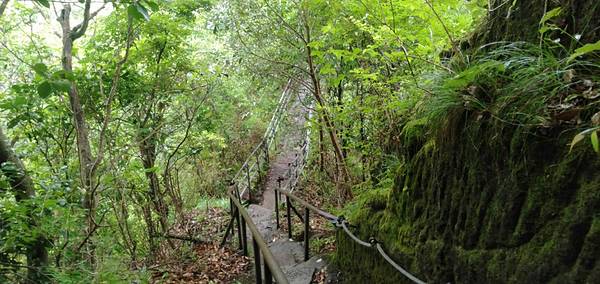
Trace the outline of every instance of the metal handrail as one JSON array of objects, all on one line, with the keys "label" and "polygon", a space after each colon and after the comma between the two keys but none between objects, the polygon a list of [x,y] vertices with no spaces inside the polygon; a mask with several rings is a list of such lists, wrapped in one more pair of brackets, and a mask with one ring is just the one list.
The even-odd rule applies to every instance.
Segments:
[{"label": "metal handrail", "polygon": [[[415,283],[420,284],[424,284],[426,283],[410,273],[393,260],[391,258],[383,249],[380,243],[373,238],[370,238],[369,242],[364,241],[359,238],[349,230],[348,225],[349,224],[342,216],[338,217],[328,212],[322,210],[316,207],[288,191],[280,189],[276,189],[275,194],[277,199],[278,192],[284,194],[286,197],[286,207],[292,207],[290,199],[300,203],[305,208],[306,212],[311,211],[315,212],[320,216],[332,222],[337,227],[342,228],[345,233],[355,242],[362,246],[369,248],[375,248],[376,250],[389,264],[406,277]],[[305,259],[308,259],[308,240],[307,238],[309,234],[309,219],[307,218],[309,215],[305,213],[305,217],[302,220],[305,225]],[[292,234],[290,221],[291,215],[288,208],[287,219],[288,217],[288,234],[291,238]],[[279,222],[278,203],[276,200],[276,213],[277,225],[279,229]]]},{"label": "metal handrail", "polygon": [[[253,242],[256,283],[262,283],[262,278],[264,273],[265,283],[273,283],[273,278],[278,283],[288,284],[289,283],[279,265],[276,261],[268,247],[266,242],[256,227],[256,226],[241,202],[241,198],[247,190],[250,196],[252,189],[252,181],[256,178],[261,179],[261,166],[260,161],[262,156],[268,162],[270,149],[274,143],[277,132],[282,116],[286,109],[291,97],[291,88],[292,80],[289,80],[280,98],[275,111],[262,139],[254,148],[242,165],[231,181],[230,188],[227,193],[230,199],[231,215],[231,219],[221,243],[222,247],[226,242],[230,233],[234,228],[236,222],[237,224],[239,245],[244,255],[248,255],[248,248],[246,230],[246,226],[250,231]],[[261,254],[264,262],[261,269]]]},{"label": "metal handrail", "polygon": [[328,212],[322,210],[314,206],[302,199],[296,196],[290,192],[286,190],[281,189],[277,189],[277,191],[302,205],[302,207],[307,208],[311,211],[326,219],[327,219],[333,222],[337,220],[339,218],[338,217]]},{"label": "metal handrail", "polygon": [[[255,243],[258,247],[265,263],[265,268],[269,268],[268,269],[268,273],[266,269],[265,270],[265,277],[270,273],[277,283],[285,284],[289,283],[282,270],[269,249],[265,241],[251,218],[243,206],[231,192],[227,193],[235,206],[248,227]],[[256,250],[254,253],[256,258],[260,259],[260,254]],[[258,269],[254,272],[260,275],[261,271]],[[264,279],[268,282],[270,282],[270,279]]]}]

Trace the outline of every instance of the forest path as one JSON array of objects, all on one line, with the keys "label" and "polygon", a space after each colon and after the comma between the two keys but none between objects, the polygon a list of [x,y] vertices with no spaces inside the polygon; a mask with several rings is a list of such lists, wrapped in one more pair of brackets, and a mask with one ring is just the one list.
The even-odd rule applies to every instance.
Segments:
[{"label": "forest path", "polygon": [[[293,100],[288,112],[287,123],[282,130],[277,154],[271,159],[262,196],[262,201],[258,204],[253,204],[248,207],[248,211],[262,236],[266,240],[270,250],[276,260],[280,265],[289,282],[293,284],[306,284],[310,283],[315,272],[326,265],[321,257],[316,256],[304,262],[304,250],[302,241],[295,241],[288,238],[287,234],[277,229],[274,213],[275,203],[275,193],[274,189],[278,187],[278,180],[285,176],[296,156],[301,154],[301,144],[305,137],[306,118],[308,111],[302,102],[307,92],[302,92]],[[282,216],[282,224],[284,219]]]}]

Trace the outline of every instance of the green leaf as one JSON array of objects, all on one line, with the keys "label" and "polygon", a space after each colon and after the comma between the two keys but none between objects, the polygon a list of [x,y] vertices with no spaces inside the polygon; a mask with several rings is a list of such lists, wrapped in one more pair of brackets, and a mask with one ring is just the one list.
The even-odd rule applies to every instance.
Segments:
[{"label": "green leaf", "polygon": [[45,64],[41,63],[38,63],[32,66],[33,69],[38,75],[46,77],[48,72],[48,68]]},{"label": "green leaf", "polygon": [[[18,116],[8,122],[7,127],[8,129],[12,129],[13,128],[17,125],[23,120],[23,118],[22,116]],[[7,169],[2,169],[5,170]]]},{"label": "green leaf", "polygon": [[55,80],[57,81],[52,81],[51,84],[53,89],[64,92],[68,92],[71,88],[71,82],[67,80]]},{"label": "green leaf", "polygon": [[600,154],[600,145],[598,137],[598,131],[594,131],[591,135],[591,140],[592,146],[595,152]]},{"label": "green leaf", "polygon": [[336,74],[336,69],[330,64],[325,64],[324,67],[323,65],[319,71],[320,74],[325,75],[329,75]]},{"label": "green leaf", "polygon": [[136,20],[143,20],[144,18],[144,17],[137,9],[134,5],[135,4],[130,4],[127,9],[128,15],[132,18]]},{"label": "green leaf", "polygon": [[159,10],[159,5],[154,1],[146,0],[145,2],[152,11],[155,12]]},{"label": "green leaf", "polygon": [[2,102],[4,103],[0,103],[0,109],[2,109],[6,110],[11,109],[13,108],[13,104],[10,102]]},{"label": "green leaf", "polygon": [[51,95],[52,91],[52,85],[47,81],[45,81],[43,82],[37,86],[37,90],[40,97],[42,98],[46,98]]},{"label": "green leaf", "polygon": [[465,70],[453,78],[448,80],[444,83],[444,87],[452,89],[460,89],[466,87],[470,84],[475,81],[478,76],[482,74],[487,73],[494,70],[498,72],[503,72],[506,70],[506,66],[501,62],[494,60],[490,60],[473,66]]},{"label": "green leaf", "polygon": [[51,7],[50,6],[49,0],[33,0],[37,3],[47,8]]},{"label": "green leaf", "polygon": [[139,3],[136,2],[128,6],[128,14],[135,19],[140,20],[144,20],[148,21],[149,19],[149,15],[147,9]]},{"label": "green leaf", "polygon": [[581,133],[578,133],[573,139],[570,145],[570,149],[569,152],[571,152],[575,145],[580,142],[585,138],[585,134]]},{"label": "green leaf", "polygon": [[19,107],[27,103],[27,98],[23,96],[16,96],[13,102],[13,106],[15,107]]},{"label": "green leaf", "polygon": [[575,50],[575,52],[569,57],[568,61],[571,61],[580,56],[596,51],[600,50],[600,40],[595,43],[593,43],[587,44]]},{"label": "green leaf", "polygon": [[75,79],[74,74],[71,72],[63,70],[58,70],[60,71],[57,71],[52,74],[52,78],[59,79],[66,79],[70,81],[74,81]]},{"label": "green leaf", "polygon": [[143,16],[146,21],[148,21],[150,17],[147,9],[142,5],[138,3],[134,3],[134,4],[136,8]]},{"label": "green leaf", "polygon": [[540,22],[541,25],[545,24],[547,21],[555,17],[560,15],[562,11],[562,9],[561,7],[557,7],[557,8],[551,10],[546,13],[542,18]]},{"label": "green leaf", "polygon": [[159,167],[157,166],[155,166],[150,168],[144,169],[145,174],[146,173],[150,173],[157,172],[159,171]]}]

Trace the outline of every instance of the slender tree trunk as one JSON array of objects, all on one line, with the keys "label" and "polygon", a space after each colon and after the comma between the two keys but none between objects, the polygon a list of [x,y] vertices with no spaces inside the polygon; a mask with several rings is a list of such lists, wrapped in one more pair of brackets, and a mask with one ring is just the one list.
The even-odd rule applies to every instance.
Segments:
[{"label": "slender tree trunk", "polygon": [[[155,168],[156,160],[156,134],[150,134],[150,137],[140,137],[140,143],[139,147],[143,165],[145,170],[149,185],[149,193],[148,198],[153,207],[159,218],[159,222],[161,229],[161,233],[164,234],[168,233],[168,208],[164,201],[163,195],[160,189],[160,184],[158,175]],[[167,240],[170,246],[174,248],[174,244],[169,240]],[[156,233],[155,235],[151,237],[157,237]]]},{"label": "slender tree trunk", "polygon": [[[2,172],[7,176],[14,193],[15,198],[18,203],[25,201],[34,197],[35,193],[34,185],[30,177],[27,173],[23,164],[13,151],[8,141],[0,127],[0,165],[9,162],[15,165],[17,169],[16,173]],[[48,280],[47,276],[45,272],[48,265],[48,254],[47,250],[48,242],[47,236],[41,235],[37,235],[31,244],[28,245],[26,251],[28,271],[28,278],[32,279],[36,282],[44,282]],[[28,215],[31,229],[36,228],[39,224],[38,217],[32,212],[33,208],[28,208]]]},{"label": "slender tree trunk", "polygon": [[[337,102],[340,111],[343,111],[344,107],[343,102],[343,97],[344,91],[343,82],[340,82],[336,88]],[[347,142],[344,134],[347,133],[345,127],[344,123],[341,123],[341,127],[340,131],[341,133],[340,137],[342,149],[343,158],[346,159],[347,157]]]},{"label": "slender tree trunk", "polygon": [[324,138],[323,123],[321,115],[318,115],[318,119],[319,121],[318,125],[319,137],[319,147],[320,157],[319,161],[320,165],[320,171],[323,172],[325,171],[325,151]]},{"label": "slender tree trunk", "polygon": [[[366,136],[365,123],[365,116],[363,111],[359,111],[360,124],[360,128],[361,146],[360,150],[362,169],[362,182],[366,181],[367,161],[367,156],[365,152],[366,151],[365,146],[367,142]],[[364,94],[362,91],[362,86],[357,82],[356,91],[357,89],[357,94],[360,98],[360,104],[361,110],[364,105]]]},{"label": "slender tree trunk", "polygon": [[[350,176],[346,164],[341,146],[333,123],[330,119],[322,94],[320,83],[315,65],[314,64],[312,56],[312,49],[309,44],[311,41],[311,37],[310,28],[305,19],[304,26],[306,37],[305,46],[307,61],[309,68],[309,73],[313,86],[313,94],[319,106],[320,114],[324,121],[335,153],[337,164],[340,167],[342,179],[344,183],[349,182]],[[341,202],[352,198],[352,193],[346,184],[342,184],[339,188],[339,192],[338,192]]]},{"label": "slender tree trunk", "polygon": [[[83,207],[86,211],[86,223],[85,234],[89,236],[94,232],[96,224],[94,219],[96,204],[94,180],[95,176],[94,169],[94,160],[90,145],[88,127],[76,83],[73,81],[71,87],[68,93],[73,120],[75,128],[80,170],[80,175],[81,185],[84,189]],[[70,20],[71,8],[68,4],[63,7],[59,21],[62,27],[63,48],[62,53],[62,64],[63,70],[69,73],[73,71],[73,49],[74,35],[70,25]],[[91,264],[95,264],[95,248],[92,240],[89,237],[87,248],[89,256],[89,260]]]},{"label": "slender tree trunk", "polygon": [[10,0],[3,0],[0,4],[0,16],[1,18]]}]

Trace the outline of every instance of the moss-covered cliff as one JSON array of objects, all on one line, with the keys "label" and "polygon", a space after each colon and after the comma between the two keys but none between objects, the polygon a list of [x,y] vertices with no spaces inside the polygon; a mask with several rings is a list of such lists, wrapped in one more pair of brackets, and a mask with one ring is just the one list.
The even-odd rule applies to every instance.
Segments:
[{"label": "moss-covered cliff", "polygon": [[[480,75],[490,83],[470,82],[465,89],[457,91],[457,102],[446,107],[441,118],[423,120],[417,115],[407,118],[404,124],[393,126],[403,130],[403,144],[397,146],[396,154],[402,162],[391,190],[372,190],[362,195],[347,209],[351,223],[358,224],[356,230],[363,239],[374,237],[385,244],[386,248],[401,265],[422,279],[432,283],[582,283],[599,281],[600,276],[600,158],[588,147],[577,147],[570,153],[568,145],[576,133],[586,126],[592,116],[600,111],[598,99],[582,99],[568,109],[556,111],[554,107],[578,91],[576,86],[552,88],[548,84],[570,85],[572,78],[565,79],[563,75],[575,71],[582,76],[600,77],[597,69],[580,70],[567,65],[560,71],[531,63],[506,71],[502,68],[501,75]],[[467,52],[483,44],[501,40],[537,42],[538,38],[539,20],[548,9],[562,5],[564,14],[555,21],[570,32],[583,34],[582,38],[589,42],[600,39],[599,1],[518,1],[494,11],[465,48]],[[360,247],[339,231],[336,259],[350,283],[404,283],[408,280],[393,269],[374,251]],[[562,117],[576,110],[576,117]],[[554,73],[546,77],[537,77],[544,72]],[[556,93],[545,94],[545,88]],[[505,55],[494,60],[507,59]],[[499,5],[501,1],[490,1]]]},{"label": "moss-covered cliff", "polygon": [[[473,122],[475,118],[472,113],[465,112],[458,114],[436,141],[439,146],[429,152],[418,140],[406,146],[406,157],[410,158],[399,170],[395,186],[391,192],[372,193],[360,201],[360,210],[350,217],[363,237],[373,236],[384,243],[397,260],[417,275],[432,282],[487,283],[510,282],[539,283],[553,280],[558,283],[591,281],[600,278],[600,265],[597,261],[600,251],[600,159],[585,148],[569,154],[566,145],[571,137],[558,130],[544,134],[507,128],[498,134],[497,127],[486,121]],[[404,280],[400,274],[392,270],[375,252],[360,248],[340,234],[338,259],[343,266],[359,272],[348,276],[355,279],[374,279],[381,283],[397,283]],[[355,269],[357,258],[365,268]]]}]

